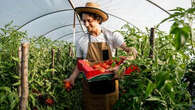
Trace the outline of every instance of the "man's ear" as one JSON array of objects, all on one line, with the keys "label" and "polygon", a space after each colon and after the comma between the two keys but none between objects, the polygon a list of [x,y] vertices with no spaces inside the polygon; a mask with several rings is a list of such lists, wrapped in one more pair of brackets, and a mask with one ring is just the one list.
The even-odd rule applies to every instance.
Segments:
[{"label": "man's ear", "polygon": [[99,24],[103,23],[101,22],[103,21],[99,19],[97,20]]}]

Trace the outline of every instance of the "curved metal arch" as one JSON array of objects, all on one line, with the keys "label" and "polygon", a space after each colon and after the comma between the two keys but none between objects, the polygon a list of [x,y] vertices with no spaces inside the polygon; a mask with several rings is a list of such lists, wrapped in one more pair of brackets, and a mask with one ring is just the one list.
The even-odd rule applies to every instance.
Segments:
[{"label": "curved metal arch", "polygon": [[[55,41],[56,41],[62,38],[70,35],[74,33],[69,33],[67,34],[66,34],[54,40]],[[84,32],[82,31],[79,31],[75,32],[75,34]]]},{"label": "curved metal arch", "polygon": [[161,7],[157,4],[153,2],[150,0],[145,0],[159,8],[163,11],[167,13],[169,15],[170,15],[172,14],[168,12],[168,11]]},{"label": "curved metal arch", "polygon": [[110,13],[107,14],[111,16],[112,16],[121,20],[128,23],[129,24],[138,29],[140,29],[128,21],[122,18],[117,16]]},{"label": "curved metal arch", "polygon": [[[60,10],[48,13],[44,14],[33,19],[29,21],[28,21],[19,27],[17,30],[21,29],[21,28],[30,23],[38,19],[48,15],[54,14],[60,12],[74,10],[72,9],[63,9],[65,10]],[[128,23],[129,24],[137,28],[137,27],[128,21],[122,18],[117,16],[110,13],[108,13],[109,15],[121,20]]]},{"label": "curved metal arch", "polygon": [[[64,10],[58,10],[58,11],[54,11],[54,12],[47,13],[40,16],[39,16],[25,23],[21,26],[17,30],[21,29],[23,27],[28,24],[42,17],[60,12],[63,12],[63,11],[70,11],[70,10],[74,10],[74,9],[64,9]],[[112,16],[125,22],[127,22],[129,24],[135,27],[135,28],[140,29],[128,21],[122,18],[112,14],[108,13],[110,16]],[[53,31],[56,30],[56,28],[47,32],[46,34],[50,33],[50,31],[52,32]],[[73,33],[70,33],[65,35],[73,34]],[[38,40],[40,37],[34,41]],[[57,27],[57,29],[61,27]],[[84,32],[84,31],[81,31],[81,32]],[[78,32],[76,32],[77,34]],[[81,25],[81,22],[80,25]],[[74,7],[73,7],[74,8]],[[61,26],[62,27],[62,26]],[[60,38],[59,39],[60,39]]]},{"label": "curved metal arch", "polygon": [[[109,15],[121,20],[128,23],[129,24],[136,28],[142,32],[140,29],[128,21],[122,18],[112,14],[108,13]],[[36,41],[45,35],[47,35],[49,33],[61,28],[66,27],[66,25],[62,26],[61,26],[53,29],[47,32],[39,37],[34,41]],[[55,40],[54,41],[58,40],[66,36],[73,34],[74,33],[69,33],[67,34],[62,36]],[[79,33],[84,31],[78,31],[75,33]],[[81,24],[77,24],[75,25],[79,25]],[[69,25],[71,25],[70,23]],[[73,24],[72,23],[72,25],[73,25]]]},{"label": "curved metal arch", "polygon": [[[74,39],[72,38],[71,34],[73,34],[72,32],[71,34],[67,35],[66,36],[64,35],[65,36],[59,39],[62,39],[62,40],[69,40],[69,39]],[[77,32],[77,33],[75,33],[75,35],[82,33],[82,32]],[[65,39],[62,39],[62,38],[65,38]],[[60,40],[58,39],[58,40]],[[66,38],[65,37],[66,37]]]},{"label": "curved metal arch", "polygon": [[[44,34],[40,35],[35,41],[36,41],[41,38],[48,34],[49,34],[49,33],[61,28],[73,25],[74,24],[69,24],[67,25],[61,26],[53,29],[49,31]],[[81,24],[77,24],[75,25],[79,25]]]},{"label": "curved metal arch", "polygon": [[[43,34],[39,36],[44,36],[52,32],[62,28],[65,27],[72,26],[73,24],[67,24],[69,25],[65,25],[57,27],[51,30],[50,30],[44,34]],[[74,24],[76,25],[81,25],[79,24]]]},{"label": "curved metal arch", "polygon": [[63,10],[59,10],[47,13],[37,17],[33,19],[28,21],[22,25],[16,30],[18,30],[25,26],[26,25],[38,19],[48,15],[54,14],[60,12],[74,10],[72,9],[65,9]]}]

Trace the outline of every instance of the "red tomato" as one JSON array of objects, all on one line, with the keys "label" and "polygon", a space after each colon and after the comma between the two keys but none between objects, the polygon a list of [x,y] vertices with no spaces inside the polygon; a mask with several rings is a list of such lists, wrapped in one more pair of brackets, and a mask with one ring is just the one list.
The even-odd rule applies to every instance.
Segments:
[{"label": "red tomato", "polygon": [[126,75],[130,75],[131,73],[132,71],[133,73],[132,65],[131,65],[126,69],[125,73]]},{"label": "red tomato", "polygon": [[45,101],[46,104],[51,106],[54,102],[51,98],[47,98]]},{"label": "red tomato", "polygon": [[98,70],[102,72],[105,72],[107,70],[103,67],[102,66],[103,63],[98,63],[100,64],[95,64],[91,67],[94,68],[96,70]]},{"label": "red tomato", "polygon": [[64,81],[64,88],[69,92],[71,90],[72,86],[70,82],[66,81]]},{"label": "red tomato", "polygon": [[135,71],[140,72],[140,70],[138,66],[134,65],[130,65],[126,70],[125,73],[126,75],[130,75],[132,71],[133,72]]},{"label": "red tomato", "polygon": [[114,60],[110,59],[104,62],[108,65],[110,65],[114,62],[112,61]]},{"label": "red tomato", "polygon": [[98,67],[100,68],[96,68],[102,72],[102,73],[106,71],[106,69],[102,67]]},{"label": "red tomato", "polygon": [[100,66],[106,69],[108,69],[110,66],[109,65],[105,63],[101,63]]},{"label": "red tomato", "polygon": [[89,62],[87,61],[89,60],[84,60],[84,63],[86,66],[90,66]]},{"label": "red tomato", "polygon": [[100,67],[101,67],[100,64],[95,64],[91,67],[93,68],[96,69]]}]

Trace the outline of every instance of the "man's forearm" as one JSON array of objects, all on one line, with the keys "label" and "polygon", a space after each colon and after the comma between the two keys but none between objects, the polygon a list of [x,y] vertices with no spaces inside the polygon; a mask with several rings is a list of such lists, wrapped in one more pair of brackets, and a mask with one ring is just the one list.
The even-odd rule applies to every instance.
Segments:
[{"label": "man's forearm", "polygon": [[125,52],[129,53],[130,51],[130,47],[127,47],[125,43],[124,43],[120,46]]},{"label": "man's forearm", "polygon": [[79,74],[79,70],[77,66],[77,64],[73,72],[70,77],[70,78],[75,80],[78,76]]}]

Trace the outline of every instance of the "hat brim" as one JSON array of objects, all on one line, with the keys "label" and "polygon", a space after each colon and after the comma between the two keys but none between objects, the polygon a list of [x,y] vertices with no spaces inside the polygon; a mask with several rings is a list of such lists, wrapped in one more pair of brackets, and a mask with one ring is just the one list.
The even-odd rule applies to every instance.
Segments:
[{"label": "hat brim", "polygon": [[75,11],[80,15],[81,13],[86,12],[97,14],[101,16],[102,18],[102,22],[104,22],[108,20],[108,14],[102,10],[98,9],[99,8],[87,7],[78,7],[74,9],[76,10]]}]

